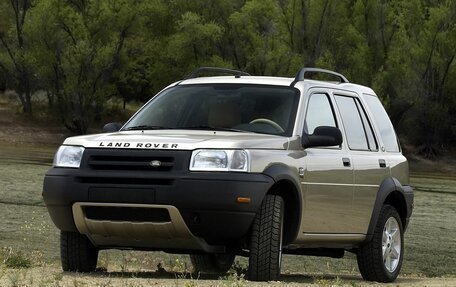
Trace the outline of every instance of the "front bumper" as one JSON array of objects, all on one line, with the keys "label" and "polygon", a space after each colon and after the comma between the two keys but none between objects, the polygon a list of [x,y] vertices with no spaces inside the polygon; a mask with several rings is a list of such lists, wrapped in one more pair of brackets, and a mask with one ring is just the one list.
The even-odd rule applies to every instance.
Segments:
[{"label": "front bumper", "polygon": [[[97,171],[63,168],[51,168],[44,178],[43,197],[53,222],[61,230],[85,233],[99,247],[115,247],[153,249],[199,249],[210,251],[203,244],[228,246],[237,242],[248,234],[251,225],[265,195],[274,182],[269,176],[257,174],[215,172],[197,172],[181,171],[156,175],[148,172],[102,171]],[[92,225],[88,228],[81,228],[88,217],[84,214],[85,206],[93,204],[101,207],[133,205],[145,208],[164,208],[170,213],[177,211],[189,232],[188,237],[198,238],[202,243],[199,247],[192,244],[183,244],[172,240],[173,236],[164,235],[182,224],[172,223],[168,230],[157,228],[164,226],[166,220],[152,221],[141,219],[141,223],[136,220],[123,219],[118,217],[109,218],[109,214],[99,218],[89,220]],[[237,197],[247,197],[251,199],[249,204],[235,202]],[[162,240],[142,240],[146,237],[159,238],[163,232]],[[148,228],[137,228],[140,224]],[[79,227],[74,221],[80,221]],[[79,214],[77,219],[74,214]]]}]

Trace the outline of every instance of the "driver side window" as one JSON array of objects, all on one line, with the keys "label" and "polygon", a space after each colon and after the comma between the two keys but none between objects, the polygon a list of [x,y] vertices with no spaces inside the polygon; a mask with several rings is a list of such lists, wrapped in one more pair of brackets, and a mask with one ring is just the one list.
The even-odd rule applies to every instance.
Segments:
[{"label": "driver side window", "polygon": [[307,112],[304,124],[304,129],[305,133],[309,134],[313,134],[316,127],[321,126],[326,126],[337,127],[336,121],[334,116],[334,112],[328,96],[325,94],[311,94],[307,108]]}]

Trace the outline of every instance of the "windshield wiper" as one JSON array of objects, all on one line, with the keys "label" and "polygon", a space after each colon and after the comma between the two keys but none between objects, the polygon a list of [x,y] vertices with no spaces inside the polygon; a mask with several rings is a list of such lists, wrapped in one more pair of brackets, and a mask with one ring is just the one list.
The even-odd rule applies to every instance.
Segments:
[{"label": "windshield wiper", "polygon": [[133,130],[152,130],[173,129],[177,129],[200,130],[204,130],[223,131],[240,132],[244,133],[248,133],[249,131],[242,130],[230,128],[217,127],[211,126],[203,126],[205,125],[197,126],[191,126],[174,128],[161,126],[147,125],[140,125],[136,126],[128,127],[124,129],[122,129],[126,131]]},{"label": "windshield wiper", "polygon": [[174,129],[172,128],[160,126],[148,125],[137,125],[139,126],[134,126],[125,128],[124,130],[151,130],[168,129]]},{"label": "windshield wiper", "polygon": [[220,127],[208,126],[200,125],[202,126],[196,126],[180,127],[177,129],[181,129],[198,130],[206,130],[223,131],[240,132],[244,133],[248,133],[250,131],[241,130],[237,129]]}]

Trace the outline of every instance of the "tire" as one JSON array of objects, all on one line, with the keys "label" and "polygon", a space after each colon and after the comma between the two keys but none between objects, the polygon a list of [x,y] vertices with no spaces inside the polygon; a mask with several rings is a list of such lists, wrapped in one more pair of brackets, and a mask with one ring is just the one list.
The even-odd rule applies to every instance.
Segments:
[{"label": "tire", "polygon": [[266,195],[263,201],[259,212],[256,216],[253,223],[250,244],[249,267],[248,271],[250,280],[255,281],[278,281],[280,274],[282,254],[283,225],[284,213],[284,203],[282,197],[275,195]]},{"label": "tire", "polygon": [[384,205],[381,210],[377,223],[375,227],[373,237],[371,241],[364,244],[359,248],[357,255],[358,266],[363,279],[370,281],[374,281],[387,283],[392,282],[396,279],[400,271],[402,264],[404,252],[404,235],[402,223],[399,215],[396,209],[390,205]]},{"label": "tire", "polygon": [[97,264],[98,255],[98,251],[89,240],[86,236],[78,233],[74,232],[61,231],[60,238],[60,243],[61,259],[62,267],[63,271],[82,272],[90,272],[95,271]]},{"label": "tire", "polygon": [[223,274],[225,274],[231,267],[233,263],[235,258],[235,254],[193,254],[189,256],[195,273]]}]

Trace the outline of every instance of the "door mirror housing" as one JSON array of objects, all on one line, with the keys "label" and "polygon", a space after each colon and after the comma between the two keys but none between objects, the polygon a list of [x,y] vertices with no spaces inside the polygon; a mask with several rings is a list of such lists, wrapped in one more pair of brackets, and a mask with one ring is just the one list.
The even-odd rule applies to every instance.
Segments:
[{"label": "door mirror housing", "polygon": [[110,133],[119,131],[123,124],[116,122],[112,122],[112,123],[105,124],[102,130],[103,133]]},{"label": "door mirror housing", "polygon": [[324,126],[318,126],[311,135],[307,134],[303,134],[302,139],[302,146],[305,148],[315,147],[336,146],[340,145],[343,141],[342,134],[340,130],[336,127]]}]

